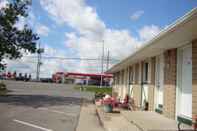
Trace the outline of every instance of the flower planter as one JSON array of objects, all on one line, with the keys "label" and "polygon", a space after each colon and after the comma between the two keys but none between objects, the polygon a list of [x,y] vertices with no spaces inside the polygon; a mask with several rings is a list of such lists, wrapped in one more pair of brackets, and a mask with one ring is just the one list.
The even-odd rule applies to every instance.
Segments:
[{"label": "flower planter", "polygon": [[112,105],[110,104],[105,104],[104,107],[104,111],[107,113],[111,113],[113,109]]}]

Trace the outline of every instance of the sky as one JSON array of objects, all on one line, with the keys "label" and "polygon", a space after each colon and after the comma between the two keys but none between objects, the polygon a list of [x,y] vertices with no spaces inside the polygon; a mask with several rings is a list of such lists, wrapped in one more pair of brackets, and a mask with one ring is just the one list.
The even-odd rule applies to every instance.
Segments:
[{"label": "sky", "polygon": [[[21,18],[19,22],[15,25],[21,30],[25,24],[28,24],[40,37],[39,43],[41,43],[41,47],[45,49],[45,53],[43,53],[41,72],[41,77],[51,77],[52,74],[56,72],[72,72],[95,73],[100,73],[101,71],[102,48],[104,43],[104,56],[107,60],[107,53],[109,50],[109,59],[110,57],[109,67],[113,66],[113,65],[131,54],[169,25],[197,6],[197,0],[119,0],[32,0],[32,4],[28,11],[29,14],[28,18]],[[24,54],[23,59],[13,60],[5,60],[8,64],[7,71],[15,71],[25,73],[30,73],[35,77],[36,69],[36,54]],[[53,58],[80,58],[97,59],[95,60],[52,59]],[[5,7],[6,0],[0,0],[0,8]],[[104,63],[104,70],[108,69],[106,60]]]}]

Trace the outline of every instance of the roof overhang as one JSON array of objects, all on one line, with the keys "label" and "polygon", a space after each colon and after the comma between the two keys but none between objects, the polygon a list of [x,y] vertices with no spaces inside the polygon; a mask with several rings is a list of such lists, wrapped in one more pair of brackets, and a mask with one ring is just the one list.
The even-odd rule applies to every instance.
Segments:
[{"label": "roof overhang", "polygon": [[145,44],[144,46],[139,49],[131,55],[125,59],[108,70],[107,73],[113,73],[117,72],[130,65],[139,61],[155,56],[160,54],[166,50],[180,47],[191,42],[192,40],[197,39],[197,8],[196,8],[192,10],[184,16],[179,19],[173,24],[169,26],[158,34],[156,37],[146,43]]}]

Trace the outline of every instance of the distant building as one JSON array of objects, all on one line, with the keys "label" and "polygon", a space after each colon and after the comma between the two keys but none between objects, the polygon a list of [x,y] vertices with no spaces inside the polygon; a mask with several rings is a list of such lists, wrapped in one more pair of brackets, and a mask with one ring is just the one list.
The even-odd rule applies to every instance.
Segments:
[{"label": "distant building", "polygon": [[66,73],[62,72],[58,72],[54,74],[53,74],[52,78],[54,82],[59,83],[66,83],[75,84],[92,85],[100,85],[101,81],[101,75],[103,80],[102,84],[107,86],[111,85],[112,79],[113,76],[110,74],[92,74],[84,73],[80,73],[64,72]]}]

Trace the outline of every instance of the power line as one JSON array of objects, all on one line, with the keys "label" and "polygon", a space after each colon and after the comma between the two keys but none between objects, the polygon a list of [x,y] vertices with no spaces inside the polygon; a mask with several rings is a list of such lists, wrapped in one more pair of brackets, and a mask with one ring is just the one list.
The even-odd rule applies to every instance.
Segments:
[{"label": "power line", "polygon": [[102,76],[103,72],[104,58],[104,39],[102,42],[102,53],[101,66],[101,76],[100,87],[102,87],[103,83],[103,77]]},{"label": "power line", "polygon": [[106,70],[110,69],[109,68],[109,64],[110,58],[109,59],[110,55],[109,57],[110,53],[108,49],[107,60],[107,65]]},{"label": "power line", "polygon": [[[92,61],[101,61],[102,59],[98,58],[82,58],[72,57],[74,58],[70,57],[60,57],[56,56],[58,57],[54,56],[42,56],[43,59],[53,59],[68,60],[77,60]],[[109,61],[107,60],[112,61],[117,61],[117,62],[121,60],[113,59],[105,59],[103,58],[103,62],[104,61]],[[36,58],[36,56],[22,56],[25,57]]]}]

